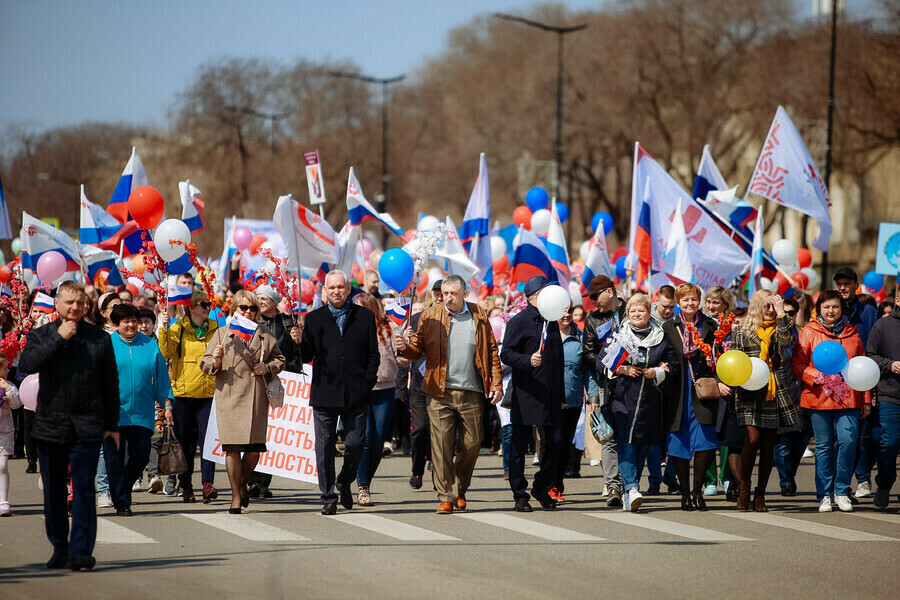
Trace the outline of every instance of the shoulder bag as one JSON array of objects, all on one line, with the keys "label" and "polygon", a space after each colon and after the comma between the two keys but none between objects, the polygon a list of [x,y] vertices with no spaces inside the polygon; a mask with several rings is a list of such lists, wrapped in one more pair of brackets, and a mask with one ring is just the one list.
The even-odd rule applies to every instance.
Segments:
[{"label": "shoulder bag", "polygon": [[175,436],[173,427],[169,424],[165,429],[161,443],[159,452],[158,465],[158,473],[161,475],[177,475],[186,472],[188,469],[187,461],[181,443]]},{"label": "shoulder bag", "polygon": [[690,370],[693,386],[698,399],[703,400],[709,400],[718,399],[720,395],[718,387],[718,383],[714,377],[706,377],[696,378],[694,374],[691,362],[689,358],[685,358]]}]

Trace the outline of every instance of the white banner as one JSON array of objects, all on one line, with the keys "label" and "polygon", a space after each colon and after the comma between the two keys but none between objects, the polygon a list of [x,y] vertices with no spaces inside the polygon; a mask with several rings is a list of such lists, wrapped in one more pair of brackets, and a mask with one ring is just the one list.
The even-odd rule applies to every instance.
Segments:
[{"label": "white banner", "polygon": [[[286,392],[283,407],[278,409],[269,408],[266,440],[267,452],[261,453],[256,471],[310,483],[317,484],[313,411],[309,404],[312,371],[310,365],[305,365],[303,374],[284,371],[279,375]],[[216,412],[216,404],[214,399],[204,443],[203,458],[221,464],[225,464],[225,456],[219,440]]]}]

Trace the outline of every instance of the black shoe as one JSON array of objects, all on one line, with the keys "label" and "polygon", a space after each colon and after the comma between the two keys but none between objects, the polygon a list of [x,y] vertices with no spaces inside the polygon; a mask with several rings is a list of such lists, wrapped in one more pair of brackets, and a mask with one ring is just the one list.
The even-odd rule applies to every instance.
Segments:
[{"label": "black shoe", "polygon": [[796,495],[796,484],[789,484],[787,485],[781,486],[781,496],[788,497],[792,497]]},{"label": "black shoe", "polygon": [[708,509],[702,492],[693,494],[693,505],[696,510],[701,511],[707,511]]},{"label": "black shoe", "polygon": [[324,505],[320,513],[327,516],[336,514],[336,503],[330,503]]},{"label": "black shoe", "polygon": [[648,496],[654,496],[661,495],[660,485],[655,484],[649,486],[647,490],[643,495]]},{"label": "black shoe", "polygon": [[78,571],[83,569],[88,570],[92,569],[96,563],[94,556],[80,554],[81,555],[74,555],[69,557],[66,566],[73,571]]},{"label": "black shoe", "polygon": [[531,496],[538,501],[541,506],[544,510],[551,510],[555,509],[557,505],[556,501],[551,498],[545,489],[534,488],[531,492]]},{"label": "black shoe", "polygon": [[847,494],[847,496],[850,501],[851,505],[855,506],[860,504],[860,501],[856,498],[854,494]]},{"label": "black shoe", "polygon": [[63,551],[58,550],[54,550],[53,554],[49,560],[46,564],[47,569],[57,569],[66,567],[67,561],[67,553]]},{"label": "black shoe", "polygon": [[243,508],[239,507],[229,507],[229,514],[237,514],[237,515],[241,514]]},{"label": "black shoe", "polygon": [[613,489],[608,491],[607,506],[610,507],[622,507],[623,505],[621,492],[617,490]]},{"label": "black shoe", "polygon": [[672,494],[678,494],[681,490],[676,478],[673,476],[668,476],[670,477],[665,477],[663,481],[667,487],[667,493]]},{"label": "black shoe", "polygon": [[694,511],[694,506],[692,502],[689,494],[682,494],[681,507],[682,511]]},{"label": "black shoe", "polygon": [[349,483],[341,485],[339,492],[339,500],[342,506],[347,510],[351,510],[353,507],[353,499],[350,488],[350,484]]},{"label": "black shoe", "polygon": [[121,517],[129,517],[133,515],[133,513],[129,506],[125,508],[120,508],[116,509],[116,516]]},{"label": "black shoe", "polygon": [[249,485],[248,490],[248,498],[257,498],[261,497],[261,489],[258,484],[254,483]]},{"label": "black shoe", "polygon": [[533,511],[531,506],[527,498],[520,498],[515,500],[515,512],[529,513]]},{"label": "black shoe", "polygon": [[[739,491],[739,485],[734,485],[732,482],[726,492],[725,496],[727,502],[731,502],[736,503],[738,499]],[[784,495],[784,490],[782,490],[782,494]]]},{"label": "black shoe", "polygon": [[274,495],[269,488],[266,487],[261,489],[261,493],[263,498],[272,498]]},{"label": "black shoe", "polygon": [[410,478],[409,483],[412,489],[420,489],[422,486],[422,476],[413,474]]},{"label": "black shoe", "polygon": [[28,464],[26,468],[25,473],[29,473],[32,474],[37,472],[37,469],[36,462],[32,461],[28,461]]}]

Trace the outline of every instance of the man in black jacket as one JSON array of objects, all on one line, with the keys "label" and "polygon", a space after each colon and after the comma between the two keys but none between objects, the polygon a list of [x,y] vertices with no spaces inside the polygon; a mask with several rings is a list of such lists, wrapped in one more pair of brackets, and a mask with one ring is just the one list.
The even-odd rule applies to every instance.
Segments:
[{"label": "man in black jacket", "polygon": [[[301,361],[306,362],[313,361],[313,374],[310,403],[313,408],[318,479],[323,504],[322,515],[335,515],[338,496],[333,489],[337,486],[342,506],[348,510],[354,505],[349,484],[355,480],[365,438],[369,394],[376,382],[380,360],[374,314],[366,308],[349,302],[350,285],[346,273],[337,270],[327,273],[323,292],[327,303],[306,316],[300,344]],[[338,418],[343,422],[345,451],[341,472],[335,478],[336,430]]]},{"label": "man in black jacket", "polygon": [[[598,307],[586,317],[582,342],[583,350],[582,357],[584,370],[596,376],[600,392],[598,404],[588,404],[588,411],[591,412],[607,403],[604,392],[606,383],[603,371],[597,369],[597,357],[606,339],[619,328],[625,316],[625,302],[618,297],[614,284],[609,278],[603,275],[598,275],[591,280],[588,291],[585,295]],[[618,467],[617,445],[614,437],[602,445],[601,459],[607,491],[607,505],[613,507],[622,506],[622,482]]]},{"label": "man in black jacket", "polygon": [[874,503],[877,508],[883,510],[888,507],[891,488],[896,481],[897,471],[896,461],[900,447],[900,287],[896,291],[893,310],[889,315],[878,320],[873,326],[866,345],[867,355],[878,364],[880,371],[880,380],[876,387],[879,406],[878,421],[881,431],[880,436],[875,440],[878,445],[878,470],[876,478],[877,488],[874,495]]},{"label": "man in black jacket", "polygon": [[[118,447],[119,396],[117,371],[111,339],[103,330],[84,321],[83,285],[67,280],[60,285],[54,305],[60,319],[30,332],[19,362],[19,369],[26,373],[38,373],[40,385],[33,432],[36,442],[44,493],[45,530],[55,550],[47,564],[48,568],[92,569],[96,561],[92,555],[97,527],[94,484],[101,442],[110,437]],[[70,466],[73,488],[71,540],[67,510],[67,471]]]}]

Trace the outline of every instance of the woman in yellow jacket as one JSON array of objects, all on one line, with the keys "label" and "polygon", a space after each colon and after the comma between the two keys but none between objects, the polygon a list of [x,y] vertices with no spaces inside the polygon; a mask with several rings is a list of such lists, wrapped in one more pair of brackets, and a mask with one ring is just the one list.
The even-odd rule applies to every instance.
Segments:
[{"label": "woman in yellow jacket", "polygon": [[209,318],[211,303],[203,291],[194,289],[191,306],[187,314],[169,326],[170,319],[167,314],[162,316],[162,327],[159,332],[159,347],[169,366],[174,398],[173,411],[175,433],[184,448],[189,470],[179,476],[179,485],[182,489],[182,498],[185,503],[195,503],[192,480],[194,459],[198,446],[201,453],[201,472],[203,502],[208,503],[219,495],[213,484],[215,469],[215,463],[202,458],[203,447],[215,388],[215,378],[202,372],[199,365],[213,334],[218,327],[217,322]]}]

